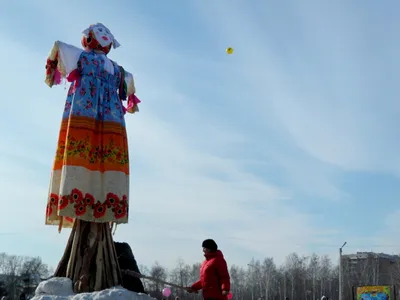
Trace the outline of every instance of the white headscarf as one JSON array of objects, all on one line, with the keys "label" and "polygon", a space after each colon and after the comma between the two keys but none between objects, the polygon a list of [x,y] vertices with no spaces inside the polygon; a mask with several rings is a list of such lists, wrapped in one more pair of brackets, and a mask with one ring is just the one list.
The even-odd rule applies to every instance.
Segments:
[{"label": "white headscarf", "polygon": [[102,47],[106,47],[112,43],[114,49],[119,47],[120,46],[119,42],[115,39],[113,34],[111,32],[106,26],[101,23],[96,23],[98,24],[91,25],[86,29],[82,32],[87,38],[89,35],[90,31],[92,31],[96,39]]}]

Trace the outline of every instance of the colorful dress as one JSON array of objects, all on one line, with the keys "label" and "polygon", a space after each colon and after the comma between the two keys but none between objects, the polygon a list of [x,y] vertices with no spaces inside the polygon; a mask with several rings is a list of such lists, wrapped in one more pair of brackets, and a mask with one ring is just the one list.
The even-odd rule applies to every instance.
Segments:
[{"label": "colorful dress", "polygon": [[48,60],[48,64],[56,65],[55,74],[47,74],[46,83],[51,87],[58,76],[68,76],[68,80],[72,81],[68,94],[63,114],[56,153],[52,171],[46,214],[46,224],[67,227],[72,227],[75,218],[91,222],[105,222],[128,223],[129,191],[129,164],[128,145],[125,121],[124,117],[126,110],[122,104],[119,92],[123,86],[126,96],[133,96],[135,91],[133,76],[103,54],[93,51],[89,52],[61,42],[56,42]]}]

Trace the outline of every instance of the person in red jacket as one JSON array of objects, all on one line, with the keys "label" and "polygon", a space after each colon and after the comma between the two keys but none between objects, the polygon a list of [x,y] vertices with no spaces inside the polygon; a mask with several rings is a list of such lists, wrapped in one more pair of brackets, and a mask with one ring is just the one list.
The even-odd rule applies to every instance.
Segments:
[{"label": "person in red jacket", "polygon": [[206,300],[226,300],[230,290],[230,277],[227,265],[222,252],[219,250],[215,241],[211,239],[206,239],[202,244],[205,259],[200,268],[200,279],[186,290],[190,293],[197,292],[202,289],[203,297]]}]

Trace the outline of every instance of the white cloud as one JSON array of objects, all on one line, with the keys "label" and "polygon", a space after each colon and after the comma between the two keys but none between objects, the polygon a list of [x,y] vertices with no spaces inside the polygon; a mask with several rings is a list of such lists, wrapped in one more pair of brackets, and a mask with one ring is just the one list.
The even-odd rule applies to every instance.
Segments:
[{"label": "white cloud", "polygon": [[[296,5],[284,5],[286,12],[291,12],[294,22],[283,22],[276,19],[282,16],[266,3],[263,7],[266,15],[270,17],[264,24],[258,21],[248,5],[226,5],[219,3],[205,8],[198,7],[209,25],[228,40],[236,43],[243,54],[238,57],[254,88],[262,94],[261,101],[251,103],[268,116],[267,110],[273,111],[274,117],[298,146],[312,156],[323,162],[335,165],[345,170],[374,170],[398,173],[400,166],[398,156],[399,145],[395,140],[396,133],[395,120],[400,107],[396,100],[397,90],[388,76],[382,77],[388,70],[387,63],[377,63],[382,60],[382,52],[378,56],[374,51],[376,40],[370,38],[364,33],[366,29],[365,23],[359,27],[360,20],[355,21],[354,16],[346,11],[351,8],[344,3],[314,3]],[[382,90],[383,97],[376,92],[383,88],[392,89],[396,94],[391,95]],[[385,50],[391,42],[388,38],[380,42]],[[399,47],[400,43],[396,42],[394,47]]]}]

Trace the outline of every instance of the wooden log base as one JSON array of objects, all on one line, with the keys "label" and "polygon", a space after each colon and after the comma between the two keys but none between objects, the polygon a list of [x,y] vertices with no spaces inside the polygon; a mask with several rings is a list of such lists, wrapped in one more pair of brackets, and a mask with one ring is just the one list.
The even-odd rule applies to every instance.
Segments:
[{"label": "wooden log base", "polygon": [[55,272],[55,277],[66,277],[71,279],[74,285],[74,292],[78,293],[98,291],[117,286],[122,284],[122,279],[111,231],[110,223],[100,223],[88,222],[76,219],[73,227],[63,256]]}]

